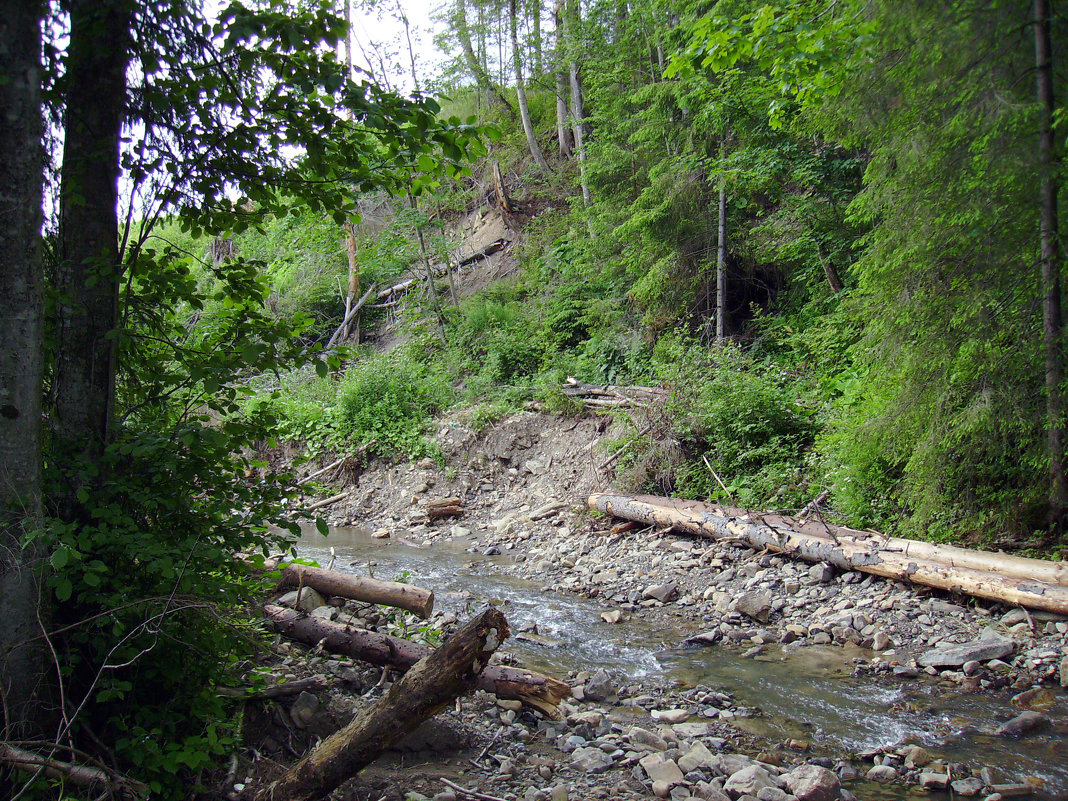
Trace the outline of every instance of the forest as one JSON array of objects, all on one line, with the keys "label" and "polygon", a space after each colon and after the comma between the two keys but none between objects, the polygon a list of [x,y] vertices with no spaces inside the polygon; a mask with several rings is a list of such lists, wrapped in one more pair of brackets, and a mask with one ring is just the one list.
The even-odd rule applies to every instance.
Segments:
[{"label": "forest", "polygon": [[[718,0],[449,0],[417,21],[386,0],[356,3],[410,35],[355,51],[349,0],[0,0],[0,387],[0,603],[7,617],[0,633],[0,784],[18,798],[213,797],[242,736],[231,688],[257,681],[250,659],[267,635],[255,601],[270,591],[263,557],[287,550],[300,532],[297,471],[338,457],[453,467],[432,434],[440,416],[462,410],[474,431],[531,408],[567,421],[587,413],[568,386],[651,388],[666,399],[655,410],[614,415],[610,480],[619,490],[792,514],[819,505],[827,522],[914,539],[1063,560],[1068,552],[1067,415],[1061,269],[1065,261],[1068,9],[1052,0]],[[464,225],[497,214],[505,236],[465,255]],[[432,29],[442,62],[419,64],[408,26]],[[503,247],[505,270],[478,272],[479,263]],[[108,786],[78,786],[80,764]]]}]

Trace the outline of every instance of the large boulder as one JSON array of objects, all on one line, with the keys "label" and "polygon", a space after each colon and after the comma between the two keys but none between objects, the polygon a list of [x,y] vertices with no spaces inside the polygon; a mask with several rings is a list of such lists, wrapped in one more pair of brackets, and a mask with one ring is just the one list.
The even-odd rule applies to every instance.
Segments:
[{"label": "large boulder", "polygon": [[761,623],[767,624],[771,615],[772,601],[771,593],[763,592],[746,592],[738,600],[736,606],[737,611]]}]

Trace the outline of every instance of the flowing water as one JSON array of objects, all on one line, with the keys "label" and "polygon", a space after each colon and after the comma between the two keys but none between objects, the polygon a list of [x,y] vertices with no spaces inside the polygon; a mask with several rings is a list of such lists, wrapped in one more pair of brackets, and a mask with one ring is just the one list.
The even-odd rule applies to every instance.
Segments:
[{"label": "flowing water", "polygon": [[[904,743],[917,743],[946,760],[991,767],[1007,781],[1034,781],[1046,798],[1068,798],[1068,695],[1058,692],[1048,713],[1055,723],[1047,731],[1017,740],[992,735],[997,725],[1020,712],[1004,698],[961,694],[919,679],[900,681],[852,677],[849,656],[840,648],[809,646],[785,653],[776,649],[746,660],[720,647],[680,648],[677,644],[692,632],[652,626],[637,618],[620,626],[600,623],[601,605],[579,597],[542,591],[540,585],[495,572],[488,563],[509,563],[509,555],[489,557],[465,552],[465,541],[440,542],[426,548],[409,547],[396,540],[376,540],[360,529],[336,528],[327,539],[309,529],[298,543],[298,554],[327,565],[332,546],[336,553],[335,569],[391,580],[402,577],[435,591],[435,607],[465,617],[486,602],[500,606],[515,632],[536,623],[541,642],[510,639],[502,649],[514,653],[530,668],[557,675],[604,667],[621,679],[662,678],[683,687],[702,685],[732,693],[738,705],[758,710],[760,714],[734,721],[739,728],[780,741],[793,737],[812,742],[817,752],[845,753]],[[901,790],[868,786],[853,790],[866,799],[901,798]]]}]

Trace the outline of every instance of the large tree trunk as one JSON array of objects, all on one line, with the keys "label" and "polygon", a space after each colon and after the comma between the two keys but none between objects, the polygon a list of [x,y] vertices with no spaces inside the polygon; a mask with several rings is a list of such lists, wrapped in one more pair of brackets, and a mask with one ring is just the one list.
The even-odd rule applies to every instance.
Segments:
[{"label": "large tree trunk", "polygon": [[[126,77],[132,4],[125,0],[65,0],[70,16],[70,39],[66,69],[67,100],[60,194],[60,226],[52,416],[53,446],[59,460],[79,456],[91,462],[98,461],[109,438],[115,387],[119,284],[121,272],[117,214],[120,138],[126,103]],[[73,486],[57,500],[63,517],[78,513],[74,495],[80,487]]]},{"label": "large tree trunk", "polygon": [[[288,638],[313,646],[321,642],[327,651],[352,657],[373,664],[405,671],[432,651],[429,647],[403,639],[340,624],[305,615],[294,610],[274,605],[265,605],[265,612],[275,629]],[[571,694],[567,684],[535,672],[513,667],[489,666],[477,681],[479,687],[502,698],[520,701],[554,719],[559,719],[560,713],[556,706]]]},{"label": "large tree trunk", "polygon": [[813,562],[826,562],[845,570],[856,570],[884,577],[1068,615],[1068,569],[1062,564],[933,545],[819,524],[799,525],[787,518],[709,507],[697,502],[647,496],[630,497],[600,494],[589,497],[589,506],[617,517],[663,526],[672,526],[707,538],[739,540],[751,546],[785,554]]},{"label": "large tree trunk", "polygon": [[492,79],[474,51],[466,15],[466,0],[456,0],[455,11],[456,31],[468,67],[476,81],[479,88],[491,98],[493,102],[503,107],[514,120],[516,115],[514,110],[503,94],[500,88]]},{"label": "large tree trunk", "polygon": [[510,634],[505,616],[495,609],[487,609],[459,630],[440,648],[421,659],[377,702],[361,711],[351,723],[330,737],[278,780],[260,792],[256,801],[312,799],[325,796],[374,760],[394,742],[449,704],[458,696],[471,691],[495,650]]},{"label": "large tree trunk", "polygon": [[539,169],[547,174],[550,170],[536,138],[527,101],[522,70],[522,55],[520,50],[517,29],[517,21],[516,0],[509,0],[510,26],[510,31],[513,53],[513,62],[516,75],[517,93],[521,119],[524,132],[531,155]]},{"label": "large tree trunk", "polygon": [[307,586],[324,594],[405,609],[424,619],[433,611],[434,593],[427,589],[397,582],[384,581],[345,573],[297,564],[289,564],[283,570],[279,589]]},{"label": "large tree trunk", "polygon": [[41,510],[41,398],[44,347],[42,249],[43,124],[41,102],[41,22],[43,3],[26,0],[0,0],[0,152],[0,293],[5,308],[0,318],[0,464],[4,465],[0,487],[0,608],[5,611],[0,633],[0,738],[27,739],[39,734],[44,706],[38,692],[47,674],[47,655],[38,620],[48,621],[47,603],[35,574],[42,554],[36,545],[23,546],[22,536],[38,527]]},{"label": "large tree trunk", "polygon": [[1038,163],[1040,214],[1041,280],[1043,296],[1043,330],[1047,403],[1048,446],[1050,465],[1050,514],[1054,522],[1061,523],[1068,507],[1068,482],[1066,478],[1064,445],[1065,429],[1063,390],[1064,371],[1060,287],[1060,260],[1057,215],[1057,162],[1052,124],[1055,111],[1049,0],[1034,0],[1034,24],[1037,98],[1040,106],[1040,121]]}]

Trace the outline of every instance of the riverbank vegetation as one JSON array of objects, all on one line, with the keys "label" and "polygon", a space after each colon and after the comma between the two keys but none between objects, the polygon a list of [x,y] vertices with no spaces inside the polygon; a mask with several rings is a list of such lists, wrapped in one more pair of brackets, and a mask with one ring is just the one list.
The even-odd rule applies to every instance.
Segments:
[{"label": "riverbank vegetation", "polygon": [[[212,21],[184,3],[69,2],[58,5],[9,2],[3,72],[31,77],[2,83],[5,185],[21,187],[4,230],[5,349],[3,558],[0,585],[13,622],[0,637],[6,727],[62,762],[108,742],[110,771],[132,775],[162,797],[185,797],[236,736],[216,688],[247,668],[249,618],[240,607],[256,590],[228,553],[285,544],[265,522],[283,523],[290,483],[255,457],[265,443],[291,439],[309,455],[365,449],[382,458],[440,458],[424,434],[435,413],[464,404],[482,424],[530,403],[567,414],[577,411],[560,389],[569,376],[592,383],[661,385],[672,391],[666,407],[624,413],[632,441],[615,466],[626,487],[782,510],[800,509],[825,492],[825,513],[837,522],[935,540],[1007,544],[1056,558],[1065,549],[1064,344],[1060,318],[1068,19],[1044,0],[752,3],[450,2],[437,26],[454,59],[436,74],[415,77],[431,91],[408,99],[384,90],[373,73],[352,82],[332,54],[345,27],[334,7],[230,9]],[[461,223],[496,214],[509,232],[498,272],[451,270],[465,237]],[[23,787],[47,796],[57,781],[42,771]],[[158,706],[182,687],[182,714]],[[341,319],[370,289],[366,304],[347,326]]]}]

